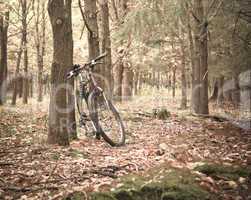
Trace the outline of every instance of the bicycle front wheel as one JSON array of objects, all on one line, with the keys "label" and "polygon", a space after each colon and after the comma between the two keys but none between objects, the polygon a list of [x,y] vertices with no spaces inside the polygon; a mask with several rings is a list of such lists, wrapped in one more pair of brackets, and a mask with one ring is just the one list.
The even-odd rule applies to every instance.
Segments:
[{"label": "bicycle front wheel", "polygon": [[89,97],[88,100],[89,107],[90,111],[90,115],[92,116],[92,120],[95,121],[94,125],[95,125],[98,132],[102,136],[104,140],[112,146],[121,146],[125,144],[125,130],[124,125],[118,111],[117,110],[110,100],[107,99],[103,92],[92,92]]}]

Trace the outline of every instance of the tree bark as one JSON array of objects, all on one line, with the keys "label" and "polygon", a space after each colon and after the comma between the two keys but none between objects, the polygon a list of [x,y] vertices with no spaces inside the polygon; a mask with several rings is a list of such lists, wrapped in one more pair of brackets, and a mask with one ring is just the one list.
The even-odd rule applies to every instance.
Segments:
[{"label": "tree bark", "polygon": [[7,47],[8,35],[9,17],[9,11],[5,12],[3,16],[0,16],[0,104],[1,106],[4,102],[6,90],[7,70]]},{"label": "tree bark", "polygon": [[[20,46],[18,51],[16,67],[15,74],[14,83],[12,99],[12,103],[10,104],[15,105],[16,105],[17,94],[23,91],[20,91],[19,92],[19,87],[22,85],[18,82],[20,82],[21,75],[19,74],[21,61],[23,50],[23,38],[21,38],[20,42]],[[22,87],[21,89],[22,90]]]},{"label": "tree bark", "polygon": [[122,87],[123,73],[124,69],[122,60],[121,59],[115,67],[114,70],[114,92],[115,100],[117,101],[121,101],[122,99]]},{"label": "tree bark", "polygon": [[[125,50],[124,48],[121,53],[120,51],[119,54],[120,54],[118,59],[120,59],[116,66],[115,66],[113,70],[114,74],[114,90],[115,100],[120,101],[122,100],[122,96],[123,94],[122,90],[123,86],[122,87],[123,81],[124,74],[123,76],[124,71],[128,71],[126,70],[124,70],[123,55],[122,55]],[[128,0],[120,0],[118,1],[119,7],[119,15],[120,13],[117,23],[118,21],[118,24],[122,22],[124,18],[127,13],[127,4]],[[121,41],[121,46],[123,46],[123,41]]]},{"label": "tree bark", "polygon": [[207,21],[204,21],[205,18],[204,13],[204,7],[202,1],[203,0],[194,0],[194,9],[197,19],[195,19],[194,34],[195,32],[195,58],[194,77],[194,81],[195,85],[193,89],[192,95],[193,95],[192,99],[193,107],[192,105],[193,111],[197,114],[207,114],[209,113],[208,104],[208,53],[207,38],[208,40],[207,31],[207,25],[208,27]]},{"label": "tree bark", "polygon": [[240,90],[239,81],[239,77],[237,76],[239,76],[236,72],[233,77],[234,87],[232,91],[232,99],[235,106],[238,107],[240,103]]},{"label": "tree bark", "polygon": [[[37,54],[37,58],[38,76],[38,102],[41,102],[43,99],[43,74],[45,47],[45,31],[46,27],[45,10],[45,2],[42,2],[42,10],[40,7],[40,0],[38,0],[37,3],[36,13],[34,10],[34,15],[36,16],[35,23],[35,41]],[[41,13],[41,17],[42,17],[40,21],[40,11]],[[42,23],[41,28],[40,30],[40,23]],[[41,30],[42,34],[40,32]]]},{"label": "tree bark", "polygon": [[175,98],[176,92],[176,66],[174,66],[173,69],[173,74],[172,79],[173,77],[172,84],[172,94],[173,98]]},{"label": "tree bark", "polygon": [[68,128],[69,128],[68,119],[69,110],[69,106],[67,102],[67,95],[66,74],[68,71],[68,67],[72,66],[73,58],[73,42],[72,33],[71,10],[71,0],[49,0],[48,4],[48,8],[49,16],[51,22],[53,34],[53,46],[54,50],[53,55],[53,61],[51,71],[51,92],[50,97],[49,116],[48,143],[50,144],[69,145]]},{"label": "tree bark", "polygon": [[24,58],[23,57],[24,66],[24,76],[23,93],[23,103],[26,104],[28,103],[29,84],[28,75],[28,58],[27,41],[27,18],[28,14],[27,1],[25,0],[21,0],[20,3],[21,3],[22,17],[22,29],[23,47],[23,52]]},{"label": "tree bark", "polygon": [[183,43],[185,41],[181,40],[180,43],[181,41],[181,92],[182,90],[181,104],[180,108],[182,109],[186,109],[187,107],[187,87],[186,70],[186,63],[185,59],[186,59],[185,51],[185,47]]},{"label": "tree bark", "polygon": [[[84,10],[85,13],[84,13],[88,26],[88,46],[89,60],[93,59],[99,55],[100,54],[99,45],[99,35],[97,17],[97,9],[96,0],[84,0],[85,5]],[[96,73],[100,73],[101,72],[101,68],[99,66],[95,66],[95,71]]]},{"label": "tree bark", "polygon": [[124,67],[123,77],[122,88],[122,93],[123,101],[131,100],[132,99],[133,83],[133,71],[127,66],[128,67]]},{"label": "tree bark", "polygon": [[223,92],[224,78],[224,76],[222,76],[218,78],[217,81],[218,89],[217,100],[217,104],[220,106],[224,105],[223,104],[224,99]]},{"label": "tree bark", "polygon": [[102,34],[102,42],[101,40],[102,45],[101,46],[102,52],[106,52],[108,54],[107,55],[104,60],[104,67],[103,65],[104,71],[104,85],[105,87],[104,88],[108,95],[110,99],[112,98],[113,88],[112,66],[111,49],[110,29],[109,18],[109,13],[108,0],[101,0],[100,4],[101,6],[101,16],[102,22],[101,26]]},{"label": "tree bark", "polygon": [[186,109],[187,107],[187,87],[186,70],[186,55],[185,51],[184,36],[183,31],[181,25],[181,19],[179,19],[179,24],[178,22],[179,28],[179,40],[180,46],[181,64],[181,92],[182,94],[181,99],[181,103],[180,108],[182,109]]},{"label": "tree bark", "polygon": [[137,95],[139,90],[138,91],[139,87],[139,80],[140,76],[139,78],[140,75],[138,71],[135,71],[134,74],[133,89],[134,87],[134,95]]}]

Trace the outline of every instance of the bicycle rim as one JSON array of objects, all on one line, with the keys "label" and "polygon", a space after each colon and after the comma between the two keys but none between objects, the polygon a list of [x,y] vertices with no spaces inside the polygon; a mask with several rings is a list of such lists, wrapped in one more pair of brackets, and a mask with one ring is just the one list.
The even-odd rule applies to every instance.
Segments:
[{"label": "bicycle rim", "polygon": [[98,94],[92,93],[90,96],[90,102],[89,102],[91,109],[92,115],[95,116],[96,120],[95,124],[97,129],[106,142],[107,142],[112,146],[119,146],[124,145],[125,141],[125,129],[123,123],[119,114],[117,110],[111,102],[110,100],[106,99],[105,95],[102,93]]}]

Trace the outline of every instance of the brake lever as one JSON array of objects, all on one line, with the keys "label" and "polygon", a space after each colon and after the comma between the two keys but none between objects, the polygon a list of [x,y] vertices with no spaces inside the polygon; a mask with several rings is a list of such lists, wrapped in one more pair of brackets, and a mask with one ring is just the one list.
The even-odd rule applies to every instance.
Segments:
[{"label": "brake lever", "polygon": [[66,78],[67,80],[72,78],[75,74],[73,70],[71,70],[71,71],[67,73]]},{"label": "brake lever", "polygon": [[67,79],[73,78],[72,77],[77,75],[78,71],[78,70],[80,67],[80,65],[79,64],[75,64],[74,66],[73,64],[73,69],[67,73],[66,78]]}]

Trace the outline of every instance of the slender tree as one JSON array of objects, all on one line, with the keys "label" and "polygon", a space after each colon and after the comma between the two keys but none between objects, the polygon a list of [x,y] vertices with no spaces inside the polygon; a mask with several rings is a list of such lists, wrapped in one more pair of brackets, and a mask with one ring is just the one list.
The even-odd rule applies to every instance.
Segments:
[{"label": "slender tree", "polygon": [[28,44],[27,37],[27,33],[28,23],[27,25],[28,7],[27,0],[20,0],[22,13],[22,31],[23,47],[23,51],[24,59],[23,57],[24,66],[24,70],[23,95],[23,103],[26,104],[28,103],[29,84],[28,75],[28,55],[27,42]]},{"label": "slender tree", "polygon": [[112,68],[111,49],[110,27],[109,20],[109,11],[108,0],[102,0],[100,1],[101,11],[101,27],[102,33],[101,44],[101,48],[102,52],[106,52],[107,54],[104,64],[104,73],[103,73],[105,80],[105,88],[107,91],[110,97],[112,97],[113,89],[113,85]]},{"label": "slender tree", "polygon": [[[36,8],[34,8],[35,22],[35,33],[34,38],[35,36],[35,41],[37,57],[38,77],[38,100],[40,103],[43,99],[43,73],[44,63],[45,47],[46,41],[45,43],[46,25],[45,8],[45,4],[44,0],[41,5],[41,3],[40,0],[38,0],[36,3]],[[41,27],[40,25],[41,23]]]},{"label": "slender tree", "polygon": [[4,102],[5,92],[5,88],[6,84],[5,83],[7,79],[7,47],[8,35],[9,17],[9,12],[7,11],[2,14],[1,12],[0,15],[0,104],[1,106]]}]

